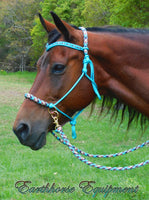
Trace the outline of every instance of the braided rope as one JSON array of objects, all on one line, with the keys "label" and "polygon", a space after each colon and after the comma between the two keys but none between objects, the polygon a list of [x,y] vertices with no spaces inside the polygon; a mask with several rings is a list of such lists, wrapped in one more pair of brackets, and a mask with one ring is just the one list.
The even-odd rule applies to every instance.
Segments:
[{"label": "braided rope", "polygon": [[141,162],[141,163],[130,166],[120,167],[110,167],[106,166],[98,165],[89,161],[80,155],[81,154],[85,156],[96,158],[105,158],[114,157],[127,154],[128,153],[132,152],[140,148],[142,148],[148,144],[149,144],[149,141],[147,141],[138,146],[122,152],[113,154],[105,155],[95,155],[84,152],[76,147],[70,143],[67,137],[64,133],[61,126],[59,126],[56,130],[56,132],[60,134],[61,138],[57,136],[53,131],[52,134],[58,140],[69,148],[74,155],[76,157],[81,161],[86,164],[93,167],[100,169],[108,170],[113,171],[122,171],[126,170],[133,169],[144,166],[147,164],[149,164],[149,160],[144,161],[146,162]]},{"label": "braided rope", "polygon": [[47,43],[46,46],[46,51],[48,51],[52,48],[58,46],[63,46],[74,49],[80,51],[84,51],[84,47],[82,47],[78,45],[72,43],[61,41],[60,41],[50,44]]}]

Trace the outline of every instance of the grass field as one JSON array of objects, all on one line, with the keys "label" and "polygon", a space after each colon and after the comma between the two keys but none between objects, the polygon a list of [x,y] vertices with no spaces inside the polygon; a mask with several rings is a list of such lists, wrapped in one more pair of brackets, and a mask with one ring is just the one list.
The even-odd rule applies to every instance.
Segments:
[{"label": "grass field", "polygon": [[[37,200],[45,200],[49,199],[56,200],[89,200],[93,199],[126,200],[149,200],[149,181],[148,177],[149,173],[149,165],[145,166],[138,169],[118,172],[119,171],[107,171],[94,168],[88,166],[76,159],[69,150],[65,146],[61,144],[49,133],[47,137],[47,143],[45,147],[38,151],[33,151],[29,148],[21,145],[12,131],[12,127],[18,110],[24,98],[24,93],[29,91],[35,76],[35,73],[23,73],[9,74],[1,73],[0,76],[0,200]],[[128,133],[126,131],[126,121],[118,128],[119,123],[109,123],[110,115],[103,118],[98,118],[96,109],[91,118],[88,118],[90,109],[88,107],[80,117],[79,117],[76,129],[77,131],[77,139],[75,140],[71,139],[71,132],[69,124],[65,125],[64,130],[66,134],[70,139],[73,144],[85,151],[96,154],[106,154],[119,152],[128,149],[148,140],[148,136],[149,128],[141,138],[140,129],[133,125]],[[144,148],[124,156],[114,158],[94,160],[98,164],[109,166],[126,166],[135,164],[149,159],[149,151],[147,147]],[[45,192],[45,188],[41,186],[49,187],[49,193]],[[116,188],[121,188],[124,190],[120,192],[117,192]],[[130,192],[126,190],[129,186],[132,190]],[[111,188],[116,190],[106,190],[106,188]],[[31,181],[26,183],[23,181]]]}]

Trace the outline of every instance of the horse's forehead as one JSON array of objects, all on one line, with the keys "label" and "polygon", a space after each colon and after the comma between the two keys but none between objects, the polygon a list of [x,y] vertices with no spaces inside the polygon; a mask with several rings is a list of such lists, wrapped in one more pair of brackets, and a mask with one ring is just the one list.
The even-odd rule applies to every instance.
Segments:
[{"label": "horse's forehead", "polygon": [[69,51],[69,48],[60,46],[57,46],[55,47],[51,49],[49,49],[51,50],[47,52],[46,50],[39,59],[37,63],[37,66],[41,68],[47,68],[49,64],[51,66],[52,64],[57,62],[59,63],[66,64],[66,63],[68,60],[70,56],[72,51],[71,52],[71,48]]},{"label": "horse's forehead", "polygon": [[37,66],[40,68],[47,67],[47,66],[49,62],[50,57],[49,56],[49,52],[47,52],[45,51],[39,59],[37,63]]}]

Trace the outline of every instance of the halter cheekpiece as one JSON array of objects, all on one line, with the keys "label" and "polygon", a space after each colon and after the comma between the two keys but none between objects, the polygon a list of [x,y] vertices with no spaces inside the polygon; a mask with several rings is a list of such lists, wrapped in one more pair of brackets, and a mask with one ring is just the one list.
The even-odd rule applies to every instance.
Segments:
[{"label": "halter cheekpiece", "polygon": [[[52,119],[53,117],[53,121],[55,124],[55,133],[59,133],[60,137],[58,137],[53,131],[52,133],[56,138],[58,140],[65,145],[71,150],[75,157],[76,157],[81,161],[85,163],[90,166],[95,167],[99,169],[103,169],[113,171],[121,171],[126,170],[133,169],[149,164],[149,159],[144,162],[130,166],[122,167],[110,167],[98,165],[89,161],[83,157],[80,155],[82,155],[95,158],[105,158],[114,157],[127,154],[127,153],[132,152],[149,144],[149,141],[147,141],[138,146],[128,150],[118,153],[107,155],[95,155],[84,152],[76,147],[70,143],[68,139],[64,133],[61,125],[59,125],[58,121],[58,117],[59,113],[60,113],[69,119],[72,127],[72,138],[75,139],[76,137],[75,127],[77,118],[83,110],[80,111],[75,114],[73,118],[68,115],[62,111],[56,106],[65,99],[72,91],[78,84],[84,76],[91,82],[93,89],[99,100],[101,99],[101,97],[98,91],[97,84],[96,86],[94,75],[94,66],[88,54],[88,37],[86,29],[82,27],[79,28],[83,31],[84,39],[84,47],[78,45],[63,41],[58,41],[54,43],[50,44],[47,43],[46,47],[46,51],[48,51],[53,48],[57,46],[63,46],[74,49],[80,51],[84,51],[84,55],[82,73],[78,79],[69,91],[55,103],[49,103],[42,100],[38,98],[31,94],[27,93],[25,94],[25,98],[29,99],[34,102],[38,104],[46,107],[50,110],[54,108],[56,110],[50,112]],[[89,66],[90,68],[90,75],[87,74],[88,68]]]}]

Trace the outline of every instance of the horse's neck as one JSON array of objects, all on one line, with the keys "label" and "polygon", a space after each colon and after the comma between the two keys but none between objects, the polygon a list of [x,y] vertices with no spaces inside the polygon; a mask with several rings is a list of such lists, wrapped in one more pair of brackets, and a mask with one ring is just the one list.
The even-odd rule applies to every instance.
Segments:
[{"label": "horse's neck", "polygon": [[149,35],[145,35],[146,39],[146,43],[131,39],[128,37],[123,37],[119,35],[115,35],[110,33],[101,33],[97,34],[93,33],[89,33],[89,44],[90,54],[93,60],[95,67],[95,71],[96,81],[100,91],[104,95],[111,95],[119,99],[126,104],[133,107],[139,111],[143,113],[149,117],[149,72],[149,65],[148,67],[149,59]]}]

